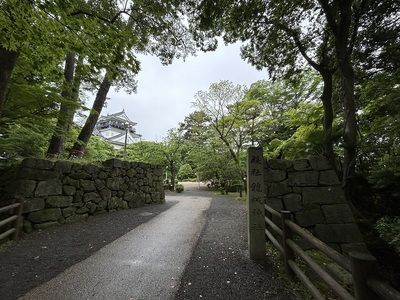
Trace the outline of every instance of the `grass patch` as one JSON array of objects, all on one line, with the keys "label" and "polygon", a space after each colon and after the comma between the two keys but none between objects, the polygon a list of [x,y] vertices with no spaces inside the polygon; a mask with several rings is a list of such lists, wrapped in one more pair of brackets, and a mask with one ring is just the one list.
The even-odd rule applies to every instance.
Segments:
[{"label": "grass patch", "polygon": [[[267,242],[266,246],[267,250],[267,256],[276,269],[279,277],[285,284],[289,290],[293,292],[304,300],[310,300],[314,299],[304,285],[298,280],[296,276],[292,279],[289,278],[286,272],[283,261],[283,256],[275,247],[272,243]],[[324,269],[341,285],[351,293],[352,293],[352,288],[351,275],[320,251],[316,250],[307,250],[306,253],[309,256]],[[331,300],[340,300],[327,284],[310,268],[299,258],[296,258],[296,263],[325,298]]]}]

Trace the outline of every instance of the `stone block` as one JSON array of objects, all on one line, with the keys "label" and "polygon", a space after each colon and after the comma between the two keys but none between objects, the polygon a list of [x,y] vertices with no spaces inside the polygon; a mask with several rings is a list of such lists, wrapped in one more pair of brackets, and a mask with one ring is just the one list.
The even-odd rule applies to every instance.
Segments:
[{"label": "stone block", "polygon": [[311,167],[308,160],[306,159],[299,159],[301,160],[297,160],[293,161],[293,169],[296,171],[304,171],[311,170]]},{"label": "stone block", "polygon": [[94,183],[97,190],[101,191],[101,190],[105,188],[105,184],[104,180],[99,179],[95,179]]},{"label": "stone block", "polygon": [[11,198],[22,198],[31,197],[36,187],[36,181],[32,180],[22,179],[18,179],[12,183],[8,194],[9,194]]},{"label": "stone block", "polygon": [[317,224],[325,223],[325,219],[323,214],[321,210],[319,209],[311,209],[313,210],[300,211],[295,213],[295,221],[299,226],[304,227],[308,227],[313,226]]},{"label": "stone block", "polygon": [[[77,163],[73,163],[72,168],[71,172],[72,171],[82,171],[83,170],[83,166],[82,165]],[[72,172],[74,173],[76,172]]]},{"label": "stone block", "polygon": [[283,206],[281,198],[267,198],[266,200],[266,204],[275,210],[279,212],[283,210],[284,210],[284,206]]},{"label": "stone block", "polygon": [[80,184],[80,181],[76,179],[70,179],[69,181],[69,185],[70,185],[76,188],[79,188]]},{"label": "stone block", "polygon": [[49,170],[53,169],[54,165],[52,161],[43,159],[35,158],[26,158],[21,162],[20,166],[23,168],[29,168],[43,170]]},{"label": "stone block", "polygon": [[283,201],[285,209],[285,210],[293,212],[297,212],[302,210],[302,202],[301,195],[299,194],[291,193],[283,196]]},{"label": "stone block", "polygon": [[307,186],[318,186],[318,180],[319,175],[317,171],[305,171],[301,172],[293,172],[288,174],[288,182],[289,186],[302,186],[300,187]]},{"label": "stone block", "polygon": [[322,170],[327,170],[332,169],[332,167],[329,162],[327,158],[323,156],[313,156],[309,158],[309,162],[313,170],[321,171]]},{"label": "stone block", "polygon": [[104,180],[105,179],[109,176],[108,175],[106,172],[102,171],[101,170],[98,174],[98,179]]},{"label": "stone block", "polygon": [[65,223],[72,223],[80,221],[83,221],[87,219],[88,218],[88,214],[75,214],[65,219]]},{"label": "stone block", "polygon": [[76,191],[76,188],[74,186],[68,185],[64,185],[63,188],[63,195],[70,196],[71,196],[75,195]]},{"label": "stone block", "polygon": [[129,207],[132,208],[137,208],[143,206],[145,202],[145,199],[144,194],[140,193],[137,193],[133,196],[131,201],[129,203]]},{"label": "stone block", "polygon": [[95,184],[93,180],[80,180],[80,188],[85,192],[89,192],[97,190]]},{"label": "stone block", "polygon": [[63,209],[62,210],[62,214],[64,218],[67,218],[74,214],[76,212],[77,208],[73,207],[68,207]]},{"label": "stone block", "polygon": [[60,183],[55,179],[51,179],[49,180],[43,181],[39,181],[36,188],[35,193],[34,192],[35,197],[45,196],[56,195],[62,195],[62,187]]},{"label": "stone block", "polygon": [[122,199],[121,199],[117,197],[112,197],[108,202],[107,208],[109,211],[114,210],[116,210],[122,207]]},{"label": "stone block", "polygon": [[351,252],[352,251],[357,251],[367,253],[369,253],[368,249],[365,243],[346,243],[348,244],[343,244],[341,245],[342,251],[342,253],[347,254]]},{"label": "stone block", "polygon": [[46,223],[33,224],[33,228],[36,230],[45,230],[43,229],[53,228],[60,225],[58,222],[44,222]]},{"label": "stone block", "polygon": [[101,211],[106,209],[107,205],[107,201],[103,200],[99,202],[97,206],[97,211]]},{"label": "stone block", "polygon": [[122,185],[121,183],[120,190],[124,192],[128,189],[128,185],[125,183],[123,183]]},{"label": "stone block", "polygon": [[136,174],[137,173],[135,168],[129,168],[131,169],[127,170],[126,175],[130,178],[134,177]]},{"label": "stone block", "polygon": [[76,214],[86,214],[90,211],[89,210],[86,206],[82,206],[84,207],[81,207],[76,210]]},{"label": "stone block", "polygon": [[131,201],[132,198],[134,194],[132,191],[125,191],[123,196],[123,200],[128,201],[128,202]]},{"label": "stone block", "polygon": [[287,180],[284,181],[276,183],[271,183],[269,188],[268,191],[268,197],[273,197],[282,196],[286,194],[291,193],[292,191],[291,187],[288,186],[287,181]]},{"label": "stone block", "polygon": [[266,172],[265,177],[266,175],[266,180],[270,182],[278,182],[282,181],[286,179],[286,171],[282,170],[267,169]]},{"label": "stone block", "polygon": [[103,161],[103,166],[107,167],[108,168],[121,168],[123,164],[122,165],[123,161],[118,159],[117,159],[113,158],[115,159],[110,159],[105,161],[104,163]]},{"label": "stone block", "polygon": [[71,179],[80,180],[84,179],[89,180],[93,179],[92,178],[92,176],[90,174],[83,170],[78,170],[76,171],[71,173],[69,176]]},{"label": "stone block", "polygon": [[84,192],[81,190],[77,190],[74,196],[73,197],[73,203],[78,203],[83,202],[83,198]]},{"label": "stone block", "polygon": [[60,175],[60,173],[50,170],[45,170],[26,168],[22,168],[18,173],[17,177],[20,179],[24,179],[40,181],[44,181],[52,179],[58,179]]},{"label": "stone block", "polygon": [[144,185],[139,189],[142,191],[147,194],[148,192],[149,194],[149,187],[145,185]]},{"label": "stone block", "polygon": [[266,165],[273,169],[286,170],[292,167],[293,162],[288,160],[282,159],[271,159],[266,161]]},{"label": "stone block", "polygon": [[100,193],[101,196],[103,200],[108,201],[111,197],[111,190],[107,189],[109,188],[105,188],[101,190]]},{"label": "stone block", "polygon": [[23,231],[28,233],[33,231],[33,227],[31,222],[25,219],[23,221],[23,229],[22,229]]},{"label": "stone block", "polygon": [[111,190],[119,190],[120,186],[123,182],[123,179],[118,177],[113,177],[115,178],[107,178],[106,181],[106,187],[107,187]]},{"label": "stone block", "polygon": [[113,177],[111,178],[117,177],[121,177],[122,175],[122,169],[118,168],[116,168],[112,169],[109,173],[109,177]]},{"label": "stone block", "polygon": [[100,169],[98,166],[90,164],[87,164],[83,165],[83,170],[87,172],[89,174],[91,174],[92,178],[97,177],[97,175]]},{"label": "stone block", "polygon": [[49,196],[46,200],[46,202],[47,206],[52,207],[67,207],[71,205],[72,203],[73,197],[71,196]]},{"label": "stone block", "polygon": [[148,194],[146,195],[145,196],[145,203],[147,204],[151,204],[152,202],[151,196]]},{"label": "stone block", "polygon": [[97,209],[97,205],[91,202],[90,202],[86,204],[86,207],[90,210],[88,211],[89,215],[92,215]]},{"label": "stone block", "polygon": [[333,204],[346,203],[345,196],[344,198],[344,193],[340,186],[333,186],[331,187],[304,187],[302,193],[303,205],[307,207],[308,206],[322,205]]},{"label": "stone block", "polygon": [[336,185],[340,184],[340,182],[334,170],[328,170],[326,171],[321,171],[319,177],[319,185],[325,186]]},{"label": "stone block", "polygon": [[83,197],[83,201],[86,202],[92,202],[98,204],[102,199],[101,195],[95,192],[88,192],[90,193],[85,193]]},{"label": "stone block", "polygon": [[41,210],[45,208],[45,202],[43,198],[25,198],[24,200],[23,209],[22,213],[27,213]]},{"label": "stone block", "polygon": [[327,224],[328,223],[337,224],[354,223],[355,221],[351,210],[348,204],[334,204],[330,205],[324,205],[321,207],[326,219]]},{"label": "stone block", "polygon": [[361,234],[356,224],[318,224],[315,229],[316,237],[325,242],[326,243],[362,243],[363,241]]},{"label": "stone block", "polygon": [[59,208],[47,208],[49,209],[45,209],[38,211],[30,213],[27,217],[27,219],[33,223],[42,223],[52,221],[57,221],[61,215],[61,209]]},{"label": "stone block", "polygon": [[54,171],[65,174],[69,174],[71,172],[73,163],[69,161],[56,161],[54,164]]}]

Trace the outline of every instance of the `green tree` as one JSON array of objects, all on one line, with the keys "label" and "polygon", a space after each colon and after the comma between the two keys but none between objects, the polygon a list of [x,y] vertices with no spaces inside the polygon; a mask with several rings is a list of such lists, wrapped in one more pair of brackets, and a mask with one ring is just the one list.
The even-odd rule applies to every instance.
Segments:
[{"label": "green tree", "polygon": [[[326,0],[314,1],[293,1],[289,3],[282,1],[221,1],[217,3],[208,0],[198,1],[192,12],[195,20],[191,23],[193,30],[206,31],[205,35],[212,36],[222,35],[225,41],[230,43],[240,40],[245,42],[242,52],[242,56],[258,67],[267,67],[273,77],[279,77],[286,76],[294,79],[306,62],[319,72],[323,78],[326,88],[321,96],[328,101],[323,101],[325,114],[324,123],[325,131],[329,134],[332,116],[330,103],[332,75],[337,67],[340,80],[340,91],[343,109],[343,140],[342,145],[345,155],[343,173],[344,181],[351,180],[351,176],[355,171],[357,138],[357,128],[355,94],[355,81],[354,66],[359,64],[354,61],[354,48],[363,49],[358,37],[363,28],[367,28],[368,20],[385,18],[385,7],[393,6],[393,0],[388,4],[381,4],[374,1],[344,1],[340,0],[330,1]],[[398,18],[396,14],[391,14],[394,10],[390,9],[389,15],[386,19],[393,21]],[[378,48],[373,48],[370,52],[374,53]]]},{"label": "green tree", "polygon": [[[160,1],[146,1],[146,3],[136,2],[130,2],[127,11],[129,17],[125,25],[121,30],[124,36],[110,61],[106,61],[103,66],[106,70],[106,73],[96,95],[96,97],[88,118],[71,151],[71,157],[79,156],[83,154],[87,143],[91,136],[96,123],[100,115],[106,99],[107,94],[111,86],[115,83],[124,86],[129,80],[129,75],[133,75],[139,72],[139,63],[134,56],[135,51],[154,55],[160,58],[162,64],[170,64],[174,58],[185,57],[190,54],[194,54],[195,50],[195,46],[189,33],[186,28],[182,4],[178,1],[158,2]],[[133,58],[134,66],[129,68],[126,67],[125,57]]]},{"label": "green tree", "polygon": [[225,80],[218,83],[214,83],[210,85],[209,91],[200,91],[196,93],[195,98],[192,104],[195,108],[203,113],[208,124],[214,131],[214,135],[222,141],[226,147],[234,161],[238,164],[240,160],[240,154],[247,139],[248,138],[243,136],[238,121],[241,116],[238,112],[240,102],[244,97],[246,90],[245,86],[235,85],[231,82]]},{"label": "green tree", "polygon": [[183,180],[193,178],[195,175],[193,170],[189,163],[184,163],[179,169],[177,176],[178,179],[182,181]]}]

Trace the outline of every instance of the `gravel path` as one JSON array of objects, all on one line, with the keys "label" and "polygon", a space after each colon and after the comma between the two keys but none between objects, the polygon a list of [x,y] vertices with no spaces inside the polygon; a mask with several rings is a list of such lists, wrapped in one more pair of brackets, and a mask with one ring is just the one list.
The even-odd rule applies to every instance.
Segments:
[{"label": "gravel path", "polygon": [[[219,300],[247,300],[270,299],[278,300],[300,299],[283,288],[282,282],[276,277],[276,273],[268,262],[265,266],[261,266],[249,259],[247,247],[246,210],[246,203],[237,201],[230,197],[214,195],[212,199],[210,207],[207,211],[207,222],[189,263],[186,268],[181,280],[181,284],[175,299],[179,300],[200,299]],[[196,193],[196,186],[190,186],[188,193]],[[198,192],[201,196],[202,191]]]},{"label": "gravel path", "polygon": [[[283,284],[275,277],[275,273],[270,265],[261,267],[248,258],[247,247],[246,218],[246,204],[225,196],[214,195],[195,184],[185,184],[186,190],[180,197],[189,196],[193,198],[212,195],[211,205],[206,213],[207,220],[190,260],[181,278],[180,285],[176,287],[177,291],[175,299],[209,299],[240,300],[275,299],[288,300],[297,298],[284,289]],[[28,234],[22,235],[18,241],[4,247],[0,251],[0,299],[5,300],[16,299],[37,286],[50,280],[71,266],[86,259],[108,244],[140,225],[149,221],[176,204],[174,201],[169,201],[167,196],[167,204],[147,206],[138,209],[126,210],[89,218],[87,221],[62,226],[48,230],[38,231]]]}]

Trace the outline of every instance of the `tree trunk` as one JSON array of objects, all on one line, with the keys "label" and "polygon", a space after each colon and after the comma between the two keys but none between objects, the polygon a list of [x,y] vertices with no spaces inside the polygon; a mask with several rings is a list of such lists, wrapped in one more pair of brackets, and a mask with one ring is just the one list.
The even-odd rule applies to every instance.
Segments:
[{"label": "tree trunk", "polygon": [[93,133],[96,124],[98,120],[105,103],[108,92],[111,86],[111,82],[108,77],[109,73],[107,72],[104,77],[104,78],[96,95],[96,97],[89,115],[74,145],[69,154],[69,158],[81,158],[83,155],[86,148],[88,142]]},{"label": "tree trunk", "polygon": [[333,149],[332,136],[333,113],[332,100],[333,89],[332,76],[333,76],[332,71],[325,69],[318,70],[319,71],[323,79],[324,84],[323,88],[323,92],[321,98],[323,105],[324,110],[323,125],[324,132],[326,140],[325,141],[325,153],[333,169],[337,175],[341,175],[338,171],[336,161],[336,156]]},{"label": "tree trunk", "polygon": [[75,65],[75,54],[69,51],[66,56],[65,66],[64,71],[64,87],[61,93],[63,100],[61,103],[57,123],[53,135],[50,141],[48,149],[45,157],[52,158],[60,158],[63,151],[66,138],[66,132],[70,130],[70,127],[73,121],[73,117],[75,112],[74,93],[73,88]]},{"label": "tree trunk", "polygon": [[[343,63],[343,65],[340,69],[342,78],[341,79],[341,85],[344,96],[343,104],[344,110],[344,114],[345,124],[343,137],[344,157],[343,179],[343,183],[346,188],[347,193],[349,193],[349,189],[351,189],[351,179],[355,172],[356,152],[357,123],[356,118],[356,113],[354,91],[354,71],[350,63]],[[351,194],[346,194],[349,196]]]},{"label": "tree trunk", "polygon": [[354,89],[354,70],[351,61],[351,54],[349,42],[351,25],[352,12],[351,1],[344,1],[340,6],[340,21],[335,42],[336,52],[338,63],[339,71],[341,78],[341,88],[343,95],[344,118],[345,124],[343,136],[344,157],[343,178],[347,199],[351,201],[351,179],[355,171],[357,126]]},{"label": "tree trunk", "polygon": [[19,52],[11,51],[5,49],[0,43],[0,118],[2,113],[4,105],[6,101],[10,79],[13,71],[15,67],[20,54]]},{"label": "tree trunk", "polygon": [[354,90],[354,70],[351,60],[352,44],[351,39],[356,38],[357,24],[352,24],[353,13],[352,6],[354,1],[342,0],[335,4],[327,0],[319,0],[327,21],[335,39],[335,52],[337,59],[339,72],[341,79],[341,90],[343,94],[344,122],[345,124],[343,136],[344,157],[343,172],[343,177],[342,181],[345,188],[346,199],[351,202],[351,180],[355,170],[356,148],[357,144],[356,140],[357,132],[356,112]]}]

